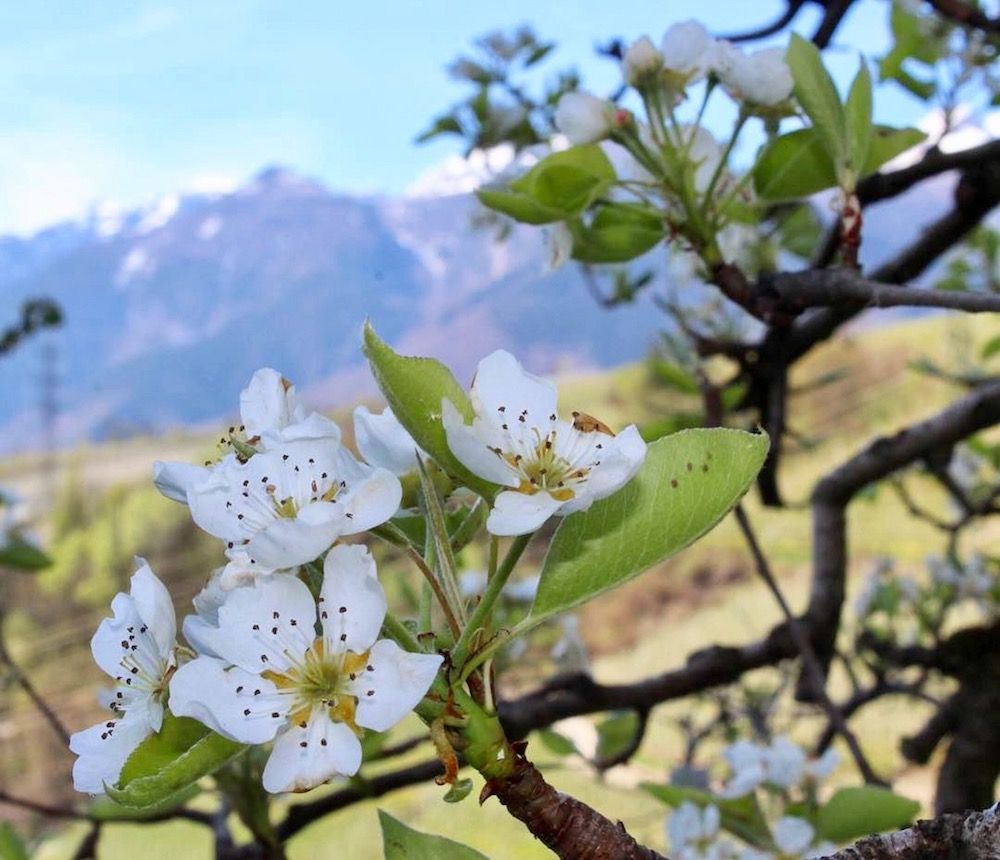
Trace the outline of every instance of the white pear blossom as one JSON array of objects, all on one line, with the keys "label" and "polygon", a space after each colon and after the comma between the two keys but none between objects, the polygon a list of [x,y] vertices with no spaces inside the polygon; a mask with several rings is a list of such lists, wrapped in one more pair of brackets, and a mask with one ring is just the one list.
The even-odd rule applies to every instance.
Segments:
[{"label": "white pear blossom", "polygon": [[662,37],[661,46],[664,67],[671,72],[685,84],[694,82],[705,76],[712,64],[714,56],[715,41],[701,23],[693,20],[689,20],[670,26]]},{"label": "white pear blossom", "polygon": [[724,840],[719,840],[720,814],[718,807],[711,804],[702,808],[689,801],[684,801],[670,816],[667,821],[667,834],[672,856],[678,860],[724,860],[733,856],[732,846]]},{"label": "white pear blossom", "polygon": [[767,747],[745,740],[739,740],[725,749],[722,754],[734,772],[719,796],[731,798],[744,796],[759,786],[766,784],[782,789],[789,789],[807,780],[818,782],[833,772],[839,763],[839,755],[833,750],[827,750],[819,759],[809,760],[804,751],[787,737],[778,736]]},{"label": "white pear blossom", "polygon": [[279,430],[304,420],[308,414],[296,394],[294,385],[273,368],[262,368],[255,372],[247,388],[240,393],[240,413],[244,431],[251,440],[268,431]]},{"label": "white pear blossom", "polygon": [[[195,718],[226,737],[248,744],[275,742],[263,773],[263,787],[271,793],[309,790],[338,774],[352,776],[361,766],[363,729],[386,731],[401,720],[422,700],[443,659],[438,655],[406,653],[394,641],[378,638],[387,606],[371,554],[362,546],[336,546],[327,554],[318,606],[304,583],[289,574],[258,578],[246,586],[232,589],[215,609],[216,631],[211,637],[212,655],[203,654],[177,671],[170,684],[170,707],[174,713]],[[317,619],[322,632],[316,636]]]},{"label": "white pear blossom", "polygon": [[793,78],[785,57],[785,50],[781,48],[764,49],[748,55],[730,43],[722,42],[717,45],[712,58],[712,65],[722,84],[733,98],[754,105],[770,108],[777,107],[790,99],[794,86]]},{"label": "white pear blossom", "polygon": [[363,404],[354,410],[354,427],[356,442],[361,455],[368,464],[386,469],[399,477],[417,469],[417,456],[426,459],[426,454],[420,449],[389,407],[378,414],[373,413]]},{"label": "white pear blossom", "polygon": [[188,488],[188,501],[194,521],[207,532],[226,541],[234,578],[246,572],[247,562],[261,573],[296,567],[320,556],[341,536],[359,533],[387,521],[398,509],[402,492],[398,478],[388,470],[360,463],[341,445],[339,427],[315,413],[302,421],[279,430],[265,431],[261,437],[261,450],[244,462],[234,456],[225,457],[204,480]]},{"label": "white pear blossom", "polygon": [[105,786],[115,784],[128,757],[144,739],[161,728],[164,711],[163,703],[169,679],[176,665],[174,651],[176,631],[176,620],[169,593],[145,562],[138,558],[139,568],[132,577],[129,594],[117,593],[111,604],[114,617],[103,620],[91,641],[92,652],[97,665],[116,682],[104,699],[113,714],[112,718],[72,735],[69,747],[78,757],[72,770],[75,790],[94,794],[103,793]]},{"label": "white pear blossom", "polygon": [[615,109],[611,103],[585,91],[574,91],[563,94],[555,110],[554,121],[558,130],[564,134],[573,145],[583,145],[597,142],[607,137],[614,127]]},{"label": "white pear blossom", "polygon": [[[261,368],[254,373],[247,387],[241,391],[240,398],[241,434],[245,436],[250,444],[258,444],[263,433],[270,431],[279,431],[292,424],[303,421],[306,417],[306,411],[296,395],[294,386],[277,371],[271,368]],[[209,466],[198,466],[186,463],[155,461],[154,466],[154,483],[163,495],[172,500],[184,503],[188,502],[188,490],[194,485],[207,479],[213,468]]]},{"label": "white pear blossom", "polygon": [[831,842],[822,842],[814,845],[816,833],[813,826],[803,819],[795,816],[783,816],[776,821],[773,827],[773,836],[775,844],[781,858],[800,858],[804,860],[823,857],[835,851],[836,847]]},{"label": "white pear blossom", "polygon": [[626,51],[623,58],[623,69],[626,81],[634,87],[657,74],[663,67],[664,58],[662,53],[658,50],[648,36],[644,36],[632,43]]},{"label": "white pear blossom", "polygon": [[442,417],[449,446],[457,458],[475,474],[505,487],[497,496],[487,521],[487,530],[496,535],[518,535],[536,531],[551,515],[563,515],[589,508],[594,501],[613,494],[636,474],[644,459],[647,447],[633,424],[616,436],[599,421],[577,412],[572,423],[557,417],[557,392],[554,384],[526,372],[512,355],[500,349],[481,361],[470,394],[476,417],[470,427],[448,398],[442,402]]}]

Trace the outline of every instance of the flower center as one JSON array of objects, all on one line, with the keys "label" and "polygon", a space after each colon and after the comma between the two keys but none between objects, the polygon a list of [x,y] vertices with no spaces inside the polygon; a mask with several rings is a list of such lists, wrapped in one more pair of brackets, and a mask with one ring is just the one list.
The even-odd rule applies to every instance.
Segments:
[{"label": "flower center", "polygon": [[[606,425],[581,413],[574,413],[574,425],[559,425],[555,413],[547,417],[548,429],[528,423],[528,411],[524,410],[514,418],[507,416],[506,407],[500,407],[500,428],[504,434],[503,445],[489,448],[512,468],[521,480],[516,491],[531,495],[544,491],[557,501],[566,502],[576,497],[574,486],[586,480],[591,471],[599,465],[603,443],[598,439],[603,435],[614,435]],[[582,417],[593,424],[578,424]]]},{"label": "flower center", "polygon": [[355,721],[357,697],[353,691],[353,684],[361,673],[371,670],[368,660],[368,652],[358,654],[348,651],[327,655],[324,640],[320,637],[315,640],[299,663],[290,667],[283,673],[267,670],[261,676],[273,682],[279,690],[295,697],[289,713],[289,721],[304,727],[315,709],[323,709],[332,721],[346,723],[358,736],[363,733]]}]

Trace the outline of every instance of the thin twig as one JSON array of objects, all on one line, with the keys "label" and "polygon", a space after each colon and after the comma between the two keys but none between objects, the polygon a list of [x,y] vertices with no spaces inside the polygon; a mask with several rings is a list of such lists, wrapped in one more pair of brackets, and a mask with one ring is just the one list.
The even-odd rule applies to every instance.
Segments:
[{"label": "thin twig", "polygon": [[886,786],[886,782],[877,776],[864,754],[856,737],[850,729],[842,713],[826,692],[825,685],[825,675],[810,641],[799,620],[792,612],[760,547],[748,518],[741,504],[737,504],[734,512],[755,562],[758,572],[775,598],[786,618],[791,635],[801,655],[804,667],[814,688],[814,694],[830,720],[845,741],[866,783]]},{"label": "thin twig", "polygon": [[8,669],[15,681],[22,689],[51,728],[57,735],[64,746],[68,747],[70,740],[70,734],[44,698],[37,690],[14,660],[7,649],[2,633],[0,631],[0,660]]}]

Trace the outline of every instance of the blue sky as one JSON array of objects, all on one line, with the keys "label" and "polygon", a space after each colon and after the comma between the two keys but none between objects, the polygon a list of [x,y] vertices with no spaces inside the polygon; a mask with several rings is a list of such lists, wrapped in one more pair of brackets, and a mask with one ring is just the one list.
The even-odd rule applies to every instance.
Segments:
[{"label": "blue sky", "polygon": [[[416,147],[412,140],[434,114],[461,96],[464,89],[445,75],[445,65],[479,34],[527,22],[559,42],[555,65],[577,64],[587,85],[599,93],[615,87],[617,75],[611,64],[593,57],[592,45],[613,35],[658,37],[669,23],[696,16],[715,32],[744,29],[775,17],[785,0],[710,0],[554,2],[550,0],[506,0],[502,3],[384,0],[328,0],[135,3],[119,0],[74,4],[53,0],[8,5],[0,38],[0,123],[0,231],[24,233],[60,218],[77,215],[98,199],[133,206],[174,190],[220,187],[243,180],[265,164],[282,163],[320,179],[335,189],[365,193],[399,194],[421,173],[457,150],[454,141]],[[886,45],[888,0],[862,0],[840,32],[831,62],[841,82],[856,69],[858,51],[873,53]],[[877,102],[879,119],[913,123],[925,110],[893,87],[884,87]],[[798,21],[805,32],[814,26],[818,16],[810,5]]]}]

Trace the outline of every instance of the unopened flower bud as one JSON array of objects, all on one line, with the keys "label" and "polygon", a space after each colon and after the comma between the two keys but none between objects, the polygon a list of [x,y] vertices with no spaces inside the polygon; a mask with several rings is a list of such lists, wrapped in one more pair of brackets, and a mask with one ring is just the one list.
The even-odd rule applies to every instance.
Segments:
[{"label": "unopened flower bud", "polygon": [[654,76],[662,70],[664,59],[663,55],[655,46],[648,36],[643,36],[632,44],[625,53],[623,60],[623,68],[626,80],[631,86],[637,86]]},{"label": "unopened flower bud", "polygon": [[607,101],[584,91],[575,91],[564,94],[559,101],[555,114],[555,125],[573,145],[583,145],[597,142],[607,137],[614,127],[616,119],[614,107]]}]

